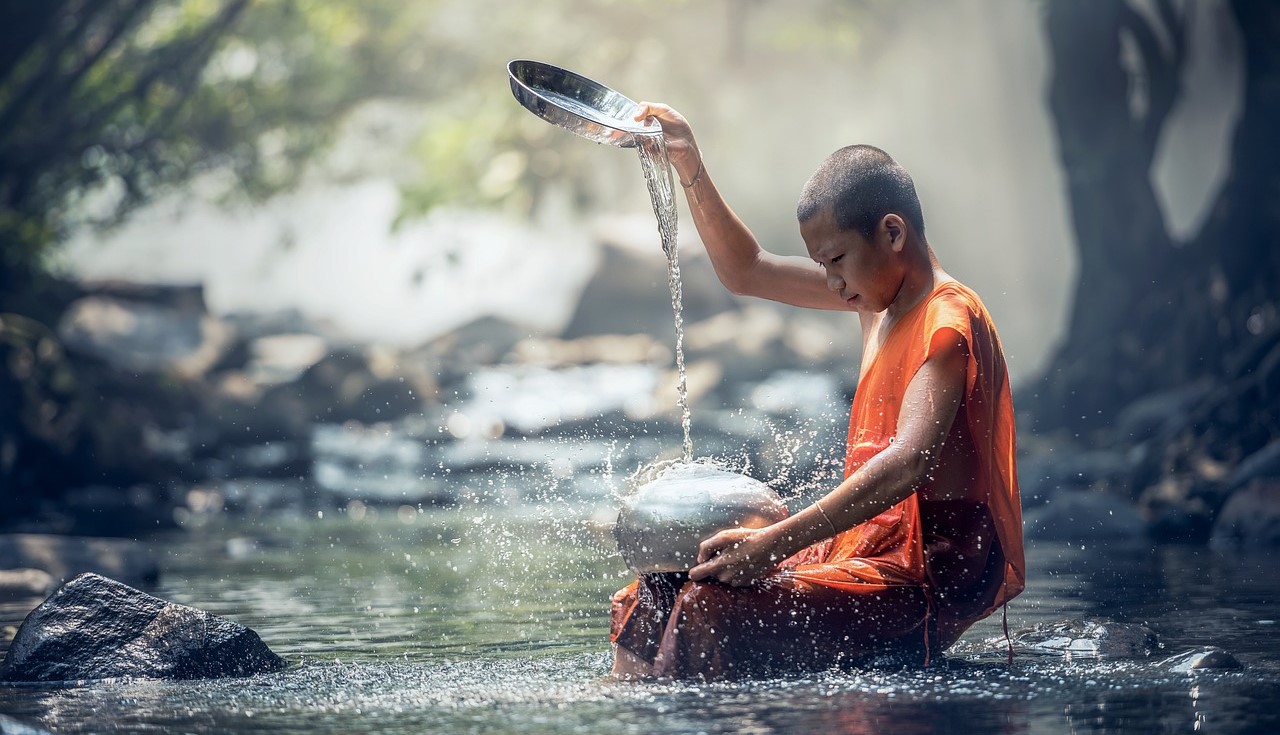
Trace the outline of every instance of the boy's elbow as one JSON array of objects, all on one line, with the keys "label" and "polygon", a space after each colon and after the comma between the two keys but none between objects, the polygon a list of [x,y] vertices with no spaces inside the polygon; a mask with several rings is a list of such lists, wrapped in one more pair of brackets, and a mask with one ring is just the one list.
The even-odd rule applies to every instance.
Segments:
[{"label": "boy's elbow", "polygon": [[741,296],[750,295],[747,291],[747,279],[742,274],[726,269],[715,268],[718,279],[725,288],[727,290],[734,295]]},{"label": "boy's elbow", "polygon": [[716,268],[716,273],[723,286],[731,293],[737,296],[752,296],[757,294],[754,287],[755,281],[753,268],[745,266],[730,268]]},{"label": "boy's elbow", "polygon": [[749,285],[749,280],[741,277],[735,277],[721,276],[720,280],[722,284],[730,293],[736,296],[748,296],[752,295]]},{"label": "boy's elbow", "polygon": [[939,463],[940,448],[937,450],[921,449],[905,452],[904,460],[907,466],[903,468],[903,476],[912,478],[913,489],[931,483],[934,479]]}]

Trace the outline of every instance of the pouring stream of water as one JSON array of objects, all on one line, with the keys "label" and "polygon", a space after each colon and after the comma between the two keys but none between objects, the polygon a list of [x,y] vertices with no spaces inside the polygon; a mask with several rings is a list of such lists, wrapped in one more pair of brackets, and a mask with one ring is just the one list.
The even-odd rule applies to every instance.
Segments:
[{"label": "pouring stream of water", "polygon": [[668,280],[674,317],[675,335],[675,356],[678,375],[678,405],[682,413],[681,423],[683,431],[683,454],[685,463],[692,462],[691,418],[687,392],[687,378],[683,347],[682,285],[677,246],[677,211],[674,197],[672,176],[664,136],[657,134],[636,135],[637,150],[657,221],[662,247],[668,261]]}]

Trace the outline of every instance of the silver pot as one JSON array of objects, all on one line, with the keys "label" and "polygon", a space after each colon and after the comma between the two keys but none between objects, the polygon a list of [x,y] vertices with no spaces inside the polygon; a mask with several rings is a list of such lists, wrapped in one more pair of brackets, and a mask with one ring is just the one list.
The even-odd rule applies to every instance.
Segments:
[{"label": "silver pot", "polygon": [[654,120],[639,122],[633,120],[639,105],[627,97],[593,80],[553,65],[529,60],[512,60],[508,65],[512,93],[525,108],[541,118],[597,143],[605,143],[621,147],[635,147],[635,135],[657,135],[661,133],[661,126]]},{"label": "silver pot", "polygon": [[699,543],[718,531],[735,527],[760,528],[784,519],[788,516],[787,506],[771,488],[755,479],[702,464],[673,464],[625,497],[614,530],[619,550],[630,569],[637,573],[686,571],[696,564]]}]

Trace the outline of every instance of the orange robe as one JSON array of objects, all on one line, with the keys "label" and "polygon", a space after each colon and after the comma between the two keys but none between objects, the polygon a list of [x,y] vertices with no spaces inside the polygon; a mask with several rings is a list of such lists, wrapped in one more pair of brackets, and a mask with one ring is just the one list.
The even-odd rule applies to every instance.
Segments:
[{"label": "orange robe", "polygon": [[752,587],[736,588],[713,582],[695,584],[682,575],[646,575],[613,596],[611,640],[653,664],[656,676],[710,679],[818,670],[884,653],[896,653],[921,662],[955,642],[967,628],[1021,592],[1025,578],[1019,495],[1016,476],[1014,417],[1004,357],[992,320],[975,292],[951,280],[941,284],[895,324],[859,383],[852,408],[845,463],[845,477],[892,443],[906,387],[929,356],[939,330],[952,329],[966,342],[969,355],[964,396],[946,443],[966,447],[946,468],[965,477],[965,499],[931,501],[928,485],[868,521],[797,553]]}]

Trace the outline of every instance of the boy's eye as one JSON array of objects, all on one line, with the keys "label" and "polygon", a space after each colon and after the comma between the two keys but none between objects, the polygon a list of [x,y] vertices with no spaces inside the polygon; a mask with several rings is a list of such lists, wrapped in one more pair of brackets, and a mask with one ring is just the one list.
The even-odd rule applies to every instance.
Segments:
[{"label": "boy's eye", "polygon": [[837,256],[836,256],[831,259],[831,263],[834,264],[840,261],[845,256],[842,254]]}]

